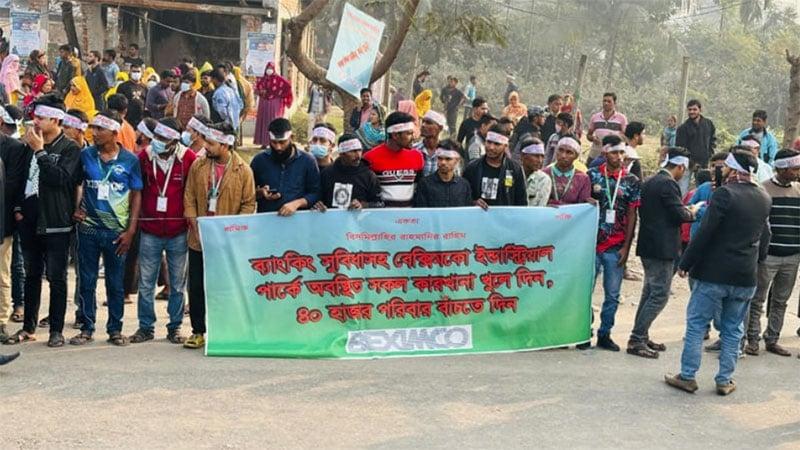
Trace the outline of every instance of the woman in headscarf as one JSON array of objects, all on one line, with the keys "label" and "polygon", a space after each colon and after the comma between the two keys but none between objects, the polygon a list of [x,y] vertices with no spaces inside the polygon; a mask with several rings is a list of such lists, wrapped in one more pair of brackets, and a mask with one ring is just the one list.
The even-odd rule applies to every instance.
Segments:
[{"label": "woman in headscarf", "polygon": [[378,108],[373,107],[368,120],[356,131],[356,134],[361,141],[365,151],[373,148],[385,141],[386,137],[381,114]]},{"label": "woman in headscarf", "polygon": [[37,75],[43,74],[49,76],[50,76],[50,72],[47,67],[46,60],[46,53],[39,50],[33,50],[30,54],[25,73],[26,74],[30,75],[33,80]]},{"label": "woman in headscarf", "polygon": [[405,113],[411,115],[414,119],[415,130],[414,131],[414,140],[418,139],[420,135],[420,123],[417,108],[414,102],[410,100],[402,100],[398,102],[397,111]]},{"label": "woman in headscarf", "polygon": [[502,116],[507,117],[513,120],[515,124],[519,121],[519,119],[527,115],[527,109],[526,105],[520,102],[519,94],[514,91],[509,94],[509,104],[503,109]]},{"label": "woman in headscarf", "polygon": [[292,105],[293,101],[293,96],[291,84],[287,79],[275,73],[275,65],[270,61],[265,68],[265,75],[258,79],[256,86],[256,92],[259,98],[255,132],[254,143],[265,147],[269,144],[269,133],[268,128],[270,123],[276,118],[283,117],[286,109]]},{"label": "woman in headscarf", "polygon": [[160,77],[156,71],[153,67],[146,67],[143,73],[142,80],[149,90],[160,82]]},{"label": "woman in headscarf", "polygon": [[8,54],[2,63],[2,68],[0,68],[0,83],[2,83],[5,89],[10,104],[16,105],[19,99],[20,89],[19,58],[16,54]]},{"label": "woman in headscarf", "polygon": [[241,121],[243,122],[248,114],[255,107],[255,98],[252,84],[242,75],[241,67],[235,66],[233,68],[234,76],[241,87],[243,91],[243,98],[244,108],[241,115]]},{"label": "woman in headscarf", "polygon": [[73,78],[70,83],[69,91],[66,96],[65,101],[65,105],[67,109],[76,109],[85,113],[90,120],[95,116],[97,112],[95,108],[95,104],[90,90],[85,78],[81,76]]},{"label": "woman in headscarf", "polygon": [[43,92],[43,90],[46,89],[46,85],[50,84],[50,88],[52,91],[52,81],[47,75],[43,74],[39,74],[34,77],[31,87],[31,91],[24,97],[23,102],[23,107],[27,107],[36,99],[47,92]]},{"label": "woman in headscarf", "polygon": [[431,109],[432,93],[431,89],[425,89],[416,97],[415,102],[418,117],[422,117]]}]

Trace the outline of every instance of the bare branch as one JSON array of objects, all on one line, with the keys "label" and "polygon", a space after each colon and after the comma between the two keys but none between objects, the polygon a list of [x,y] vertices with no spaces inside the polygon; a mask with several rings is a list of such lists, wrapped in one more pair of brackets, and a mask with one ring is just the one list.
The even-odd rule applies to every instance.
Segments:
[{"label": "bare branch", "polygon": [[303,75],[314,83],[330,88],[335,88],[334,85],[326,80],[326,70],[317,64],[303,52],[302,40],[306,26],[317,17],[328,4],[330,0],[314,0],[310,5],[303,9],[301,13],[290,20],[288,26],[290,33],[290,39],[287,49],[287,55]]},{"label": "bare branch", "polygon": [[382,57],[377,63],[374,68],[371,77],[371,83],[383,76],[390,68],[396,58],[410,28],[416,11],[421,0],[409,0],[403,3],[403,16],[396,30],[393,30],[393,36],[387,45]]}]

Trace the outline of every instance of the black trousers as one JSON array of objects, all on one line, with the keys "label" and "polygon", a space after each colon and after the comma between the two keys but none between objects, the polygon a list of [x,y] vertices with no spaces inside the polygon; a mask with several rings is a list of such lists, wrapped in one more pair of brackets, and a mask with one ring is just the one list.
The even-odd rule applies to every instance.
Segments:
[{"label": "black trousers", "polygon": [[192,328],[192,334],[205,334],[206,330],[205,316],[206,312],[204,284],[203,279],[203,259],[202,252],[194,250],[190,248],[188,262],[188,292],[190,313],[190,317]]},{"label": "black trousers", "polygon": [[43,235],[37,235],[34,230],[21,231],[23,255],[26,275],[25,284],[25,294],[23,330],[29,333],[34,333],[38,324],[41,299],[42,276],[46,265],[46,274],[50,290],[49,316],[50,324],[50,332],[63,332],[67,300],[67,270],[71,237],[71,233],[58,233]]}]

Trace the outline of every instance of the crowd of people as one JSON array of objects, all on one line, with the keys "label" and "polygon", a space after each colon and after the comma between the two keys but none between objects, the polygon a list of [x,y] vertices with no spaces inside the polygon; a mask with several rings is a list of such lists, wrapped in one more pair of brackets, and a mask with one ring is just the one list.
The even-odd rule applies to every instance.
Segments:
[{"label": "crowd of people", "polygon": [[[617,95],[604,93],[600,110],[590,116],[585,130],[573,96],[552,94],[544,107],[523,105],[512,76],[507,79],[506,103],[496,117],[480,93],[474,76],[463,93],[452,76],[439,96],[445,112],[434,111],[424,71],[414,80],[414,100],[399,99],[389,115],[366,87],[341,132],[325,119],[333,99],[318,85],[309,89],[309,132],[307,142],[297,142],[291,122],[284,117],[294,101],[291,84],[270,63],[253,88],[230,63],[195,68],[190,57],[158,76],[139,59],[135,48],[118,64],[114,51],[92,52],[82,62],[69,46],[64,46],[54,75],[36,53],[25,71],[36,71],[31,92],[20,91],[4,78],[8,47],[0,46],[6,100],[0,111],[0,160],[3,164],[2,245],[0,249],[0,336],[9,346],[35,340],[37,326],[49,327],[48,346],[85,345],[95,340],[97,312],[96,286],[102,270],[106,291],[108,342],[118,346],[151,341],[155,336],[155,298],[167,299],[167,341],[190,348],[204,347],[206,331],[202,249],[196,220],[200,217],[274,212],[287,217],[300,210],[477,207],[488,210],[495,206],[548,207],[584,203],[594,205],[599,211],[595,267],[603,294],[595,340],[597,348],[621,351],[612,337],[621,288],[634,245],[644,267],[642,295],[625,351],[639,357],[658,358],[667,346],[650,338],[650,328],[668,301],[674,274],[689,278],[691,289],[680,374],[666,377],[667,384],[693,393],[702,346],[713,324],[720,338],[706,348],[721,352],[716,391],[724,395],[736,389],[732,377],[739,354],[758,355],[762,338],[769,353],[791,356],[778,342],[800,261],[800,150],[780,149],[767,124],[767,112],[758,110],[733,147],[718,152],[715,128],[696,99],[687,103],[687,120],[678,126],[674,115],[663,132],[659,171],[647,175],[638,155],[646,133],[644,123],[627,119],[617,108]],[[255,105],[252,95],[258,95],[255,143],[264,147],[248,164],[236,150],[242,121]],[[72,253],[77,261],[76,317],[72,326],[80,331],[66,341],[67,269]],[[126,299],[138,291],[138,329],[130,337],[121,334]],[[39,320],[42,274],[50,285],[49,314],[44,322]],[[186,338],[181,330],[186,308],[190,317],[191,335]],[[767,326],[762,335],[761,319],[764,304],[769,302]],[[467,100],[471,105],[457,128],[458,116]],[[7,322],[21,322],[23,327],[11,334]],[[590,151],[584,156],[584,134]]]}]

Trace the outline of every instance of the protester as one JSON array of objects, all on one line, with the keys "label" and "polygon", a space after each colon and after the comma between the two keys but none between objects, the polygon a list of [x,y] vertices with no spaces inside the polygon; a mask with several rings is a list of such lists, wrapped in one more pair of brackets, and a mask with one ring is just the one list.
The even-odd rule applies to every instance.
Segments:
[{"label": "protester", "polygon": [[527,115],[527,106],[520,101],[520,97],[518,92],[514,91],[509,94],[507,106],[505,106],[502,112],[502,117],[507,117],[511,119],[515,125],[523,117]]},{"label": "protester", "polygon": [[766,259],[758,263],[758,273],[757,288],[749,309],[746,331],[747,344],[744,351],[749,355],[758,355],[761,335],[761,318],[763,306],[769,293],[768,324],[763,336],[765,343],[766,351],[782,356],[791,356],[790,352],[778,343],[783,324],[787,304],[794,288],[800,263],[800,235],[797,230],[800,226],[800,217],[797,213],[800,208],[800,152],[792,150],[780,150],[774,155],[775,176],[761,184],[772,200],[769,218],[771,238]]},{"label": "protester", "polygon": [[180,331],[183,319],[185,275],[187,252],[187,224],[184,218],[184,195],[189,171],[196,158],[193,152],[180,143],[179,125],[174,118],[164,118],[156,125],[149,148],[138,156],[143,180],[139,251],[140,270],[138,308],[139,327],[135,334],[129,337],[131,344],[153,340],[156,317],[154,307],[155,291],[162,254],[166,253],[169,278],[167,340],[174,344],[182,344],[185,340]]},{"label": "protester", "polygon": [[173,109],[173,115],[176,119],[181,129],[185,129],[192,117],[199,115],[206,117],[210,117],[210,107],[205,97],[194,89],[194,76],[191,72],[182,75],[179,90],[175,95],[172,101],[174,106]]},{"label": "protester", "polygon": [[592,159],[596,158],[601,155],[603,146],[602,141],[604,137],[611,134],[616,134],[622,138],[628,122],[626,116],[616,110],[617,95],[612,92],[607,92],[603,94],[601,111],[594,114],[590,117],[587,137],[592,143],[586,164],[590,164]]},{"label": "protester", "polygon": [[89,118],[84,112],[76,109],[68,109],[62,122],[62,129],[66,137],[74,141],[81,150],[89,146],[89,144],[86,138],[86,132],[88,128]]},{"label": "protester", "polygon": [[677,116],[673,114],[667,117],[666,125],[662,132],[660,142],[661,147],[675,147],[677,124]]},{"label": "protester", "polygon": [[526,180],[522,169],[518,164],[507,157],[508,137],[499,125],[494,125],[487,134],[485,148],[486,153],[478,159],[471,161],[464,170],[464,177],[470,184],[473,199],[477,205],[486,210],[490,206],[527,206]]},{"label": "protester", "polygon": [[464,162],[465,164],[480,158],[486,153],[485,142],[490,129],[494,127],[498,122],[496,118],[487,113],[481,117],[473,136],[470,140],[467,152],[467,160]]},{"label": "protester", "polygon": [[769,164],[775,160],[775,156],[779,149],[779,146],[776,137],[767,128],[767,112],[763,110],[757,110],[753,112],[751,127],[742,131],[738,136],[737,144],[741,144],[749,136],[760,143],[760,151],[759,158]]},{"label": "protester", "polygon": [[131,124],[138,124],[144,116],[145,104],[145,100],[147,96],[147,89],[142,80],[142,69],[140,65],[131,65],[130,70],[130,79],[122,83],[117,89],[116,93],[124,95],[128,101],[128,108],[127,115],[123,118]]},{"label": "protester", "polygon": [[291,83],[285,78],[275,72],[275,65],[270,61],[266,66],[264,76],[258,79],[256,86],[256,90],[259,97],[258,110],[256,117],[256,129],[254,141],[256,145],[264,146],[269,145],[269,125],[277,118],[283,118],[287,109],[290,108],[293,102],[293,97]]},{"label": "protester", "polygon": [[336,149],[336,130],[331,124],[323,122],[315,125],[310,135],[308,150],[314,158],[320,171],[332,165],[334,161],[333,153]]},{"label": "protester", "polygon": [[130,68],[134,66],[143,66],[144,62],[139,53],[139,48],[138,44],[134,43],[130,43],[128,46],[128,54],[122,58],[125,64]]},{"label": "protester", "polygon": [[105,73],[100,65],[101,55],[98,51],[92,51],[87,55],[86,62],[88,69],[85,74],[86,82],[95,104],[95,109],[100,110],[105,109],[104,93],[108,90],[110,86]]},{"label": "protester", "polygon": [[386,142],[365,153],[363,157],[377,176],[382,188],[382,198],[387,207],[411,207],[417,177],[424,167],[424,160],[422,154],[418,151],[410,148],[413,134],[413,117],[407,114],[395,111],[386,118]]},{"label": "protester", "polygon": [[666,305],[669,298],[675,263],[681,252],[680,225],[694,220],[693,211],[683,205],[677,181],[686,173],[689,165],[689,151],[679,147],[671,147],[668,151],[668,156],[658,173],[644,182],[641,187],[640,228],[636,253],[641,259],[644,269],[644,282],[639,303],[627,348],[627,354],[648,358],[659,358],[659,352],[666,351],[666,346],[651,340],[649,334],[650,327]]},{"label": "protester", "polygon": [[488,103],[481,97],[477,97],[472,102],[471,115],[463,120],[459,127],[457,135],[457,142],[463,147],[467,147],[470,141],[473,137],[480,124],[481,118],[489,113]]},{"label": "protester", "polygon": [[567,113],[559,113],[556,117],[556,132],[552,134],[546,144],[546,151],[544,164],[549,165],[554,161],[557,147],[562,138],[567,137],[573,138],[576,142],[580,142],[576,135],[573,133],[574,120],[571,114]]},{"label": "protester", "polygon": [[718,372],[715,378],[717,394],[728,395],[737,388],[732,378],[737,363],[739,346],[743,335],[742,323],[747,314],[749,303],[756,291],[758,263],[766,259],[770,240],[769,218],[771,198],[763,188],[753,183],[751,175],[757,168],[757,160],[752,154],[737,151],[728,155],[723,169],[724,185],[716,189],[700,228],[689,244],[680,262],[680,277],[691,276],[693,287],[687,310],[686,324],[680,374],[665,375],[667,385],[692,393],[699,389],[694,376],[700,367],[702,341],[707,328],[715,314],[719,314],[722,341]]},{"label": "protester", "polygon": [[368,121],[361,125],[361,127],[354,132],[361,141],[364,148],[368,150],[374,148],[383,143],[386,139],[386,135],[380,111],[377,107],[371,109]]},{"label": "protester", "polygon": [[[10,321],[16,323],[22,323],[24,319],[24,286],[25,282],[24,261],[22,254],[20,235],[14,216],[14,205],[24,188],[27,179],[29,152],[23,143],[17,140],[19,136],[18,125],[23,116],[22,111],[11,105],[6,105],[0,108],[1,119],[0,123],[0,158],[6,168],[5,205],[5,233],[12,232],[10,272],[11,298],[13,306],[13,311],[10,316]],[[8,336],[0,336],[0,341],[4,341]]]},{"label": "protester", "polygon": [[521,141],[528,137],[540,139],[541,133],[541,127],[544,123],[545,119],[544,115],[544,111],[541,107],[535,106],[527,108],[527,113],[517,124],[514,129],[509,143],[509,147],[512,158],[517,162],[521,162]]},{"label": "protester", "polygon": [[361,103],[358,108],[354,108],[349,119],[349,126],[352,131],[359,130],[363,124],[371,120],[370,115],[373,110],[377,110],[379,116],[382,121],[385,116],[383,108],[377,103],[373,102],[371,89],[367,88],[363,88],[360,92]]},{"label": "protester", "polygon": [[258,212],[277,212],[281,216],[291,216],[298,210],[311,208],[319,199],[319,170],[313,156],[298,149],[292,141],[292,126],[286,118],[277,118],[269,126],[269,148],[255,156],[250,165],[255,181]]},{"label": "protester", "polygon": [[[443,91],[441,98],[441,100],[444,106],[448,130],[456,130],[458,114],[466,100],[463,92],[457,88],[459,80],[455,77],[451,77],[447,86]],[[420,117],[424,116],[423,113]]]},{"label": "protester", "polygon": [[148,89],[145,104],[145,109],[149,112],[151,117],[157,120],[165,116],[165,111],[175,95],[171,87],[175,76],[173,72],[169,71],[163,71],[160,75],[160,80],[157,85]]},{"label": "protester", "polygon": [[45,74],[39,74],[34,77],[30,91],[23,99],[22,105],[27,109],[36,99],[52,91],[54,84],[52,80]]},{"label": "protester", "polygon": [[757,138],[751,135],[742,138],[739,145],[734,147],[734,150],[748,151],[756,157],[758,164],[755,180],[759,183],[763,183],[771,179],[774,174],[772,166],[760,158],[761,152],[760,147],[760,143]]},{"label": "protester", "polygon": [[405,100],[398,103],[397,111],[405,113],[411,115],[414,119],[414,124],[415,126],[413,138],[415,141],[420,139],[420,118],[418,115],[415,103],[410,100]]},{"label": "protester", "polygon": [[[687,111],[688,117],[686,121],[677,128],[675,141],[677,146],[687,148],[691,154],[690,160],[691,164],[690,169],[692,177],[698,167],[705,167],[708,163],[710,156],[713,155],[716,145],[716,130],[713,122],[702,115],[702,105],[699,100],[693,99],[687,103]],[[679,183],[683,195],[687,192],[690,184],[690,176],[685,176]]]},{"label": "protester", "polygon": [[51,75],[49,68],[47,66],[47,53],[36,49],[31,51],[24,73],[33,79],[38,75],[44,75],[49,78]]},{"label": "protester", "polygon": [[[624,131],[624,136],[627,142],[627,145],[635,150],[639,147],[644,144],[645,132],[645,124],[637,121],[633,121],[628,123]],[[628,172],[636,176],[641,180],[643,179],[641,163],[637,158],[628,169]]]},{"label": "protester", "polygon": [[381,197],[381,187],[377,177],[362,158],[363,148],[358,137],[352,134],[346,133],[338,139],[338,148],[339,156],[332,165],[324,169],[320,175],[320,198],[313,207],[318,210],[324,212],[329,208],[356,210],[367,208],[379,208],[384,206]]},{"label": "protester", "polygon": [[420,208],[463,207],[472,206],[474,203],[469,182],[457,175],[456,171],[459,166],[460,154],[457,143],[451,140],[446,140],[438,144],[435,154],[437,159],[437,168],[435,172],[421,179],[418,184],[414,197],[414,207]]},{"label": "protester", "polygon": [[551,135],[557,132],[556,127],[556,116],[562,111],[560,111],[563,104],[563,99],[561,95],[557,94],[553,94],[548,97],[547,104],[548,105],[546,110],[547,116],[544,123],[541,128],[541,138],[544,143],[549,142]]},{"label": "protester", "polygon": [[100,67],[106,78],[107,84],[109,87],[114,85],[115,82],[120,69],[116,62],[117,53],[113,48],[104,50],[102,59],[100,65]]},{"label": "protester", "polygon": [[85,78],[81,76],[75,78],[71,81],[69,91],[64,101],[66,108],[80,110],[90,118],[93,118],[97,111],[93,97]]},{"label": "protester", "polygon": [[471,115],[472,111],[472,104],[477,97],[477,79],[475,75],[471,75],[469,78],[469,83],[465,86],[464,91],[465,100],[464,111],[462,119],[462,122],[466,120]]},{"label": "protester", "polygon": [[597,336],[597,347],[611,351],[620,351],[619,346],[612,340],[611,335],[618,306],[625,265],[628,259],[637,219],[637,213],[640,203],[640,180],[634,175],[629,174],[623,165],[626,146],[622,143],[615,145],[602,147],[607,161],[598,167],[590,169],[588,173],[592,187],[592,196],[599,206],[599,227],[597,241],[596,276],[602,272],[604,297],[600,317],[601,321]]},{"label": "protester", "polygon": [[203,259],[197,219],[204,216],[253,214],[256,209],[255,185],[252,170],[240,156],[232,150],[235,140],[233,128],[227,124],[212,124],[205,129],[206,157],[198,160],[191,166],[186,183],[184,198],[184,216],[188,219],[189,233],[187,239],[187,245],[189,249],[188,268],[188,292],[192,330],[192,334],[184,343],[184,347],[194,349],[204,347],[206,327],[205,314],[205,293],[203,275]]},{"label": "protester", "polygon": [[422,176],[426,177],[437,171],[438,163],[438,159],[436,152],[439,147],[440,135],[446,126],[446,118],[441,114],[431,110],[423,117],[421,130],[422,140],[412,146],[422,154],[425,161]]},{"label": "protester", "polygon": [[526,188],[527,192],[528,206],[547,206],[550,199],[552,188],[552,182],[550,176],[542,171],[544,159],[544,144],[537,138],[527,138],[521,142],[522,165],[526,180]]},{"label": "protester", "polygon": [[[333,101],[332,96],[329,90],[315,83],[311,83],[308,90],[308,96],[309,102],[307,110],[308,116],[308,134],[310,137],[314,124],[325,122],[326,116],[330,111]],[[291,85],[289,89],[291,93]]]}]

